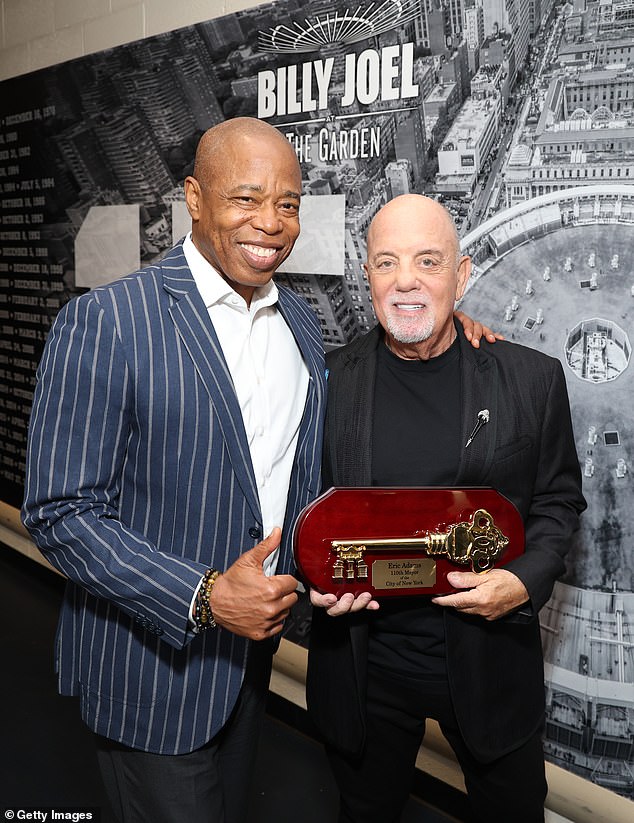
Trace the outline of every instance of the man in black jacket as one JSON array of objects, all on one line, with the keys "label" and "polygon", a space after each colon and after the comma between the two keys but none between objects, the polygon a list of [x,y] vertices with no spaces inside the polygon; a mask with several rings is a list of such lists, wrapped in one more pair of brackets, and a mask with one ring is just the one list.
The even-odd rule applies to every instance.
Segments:
[{"label": "man in black jacket", "polygon": [[[404,195],[389,202],[376,216],[369,230],[366,271],[379,324],[369,334],[329,355],[329,395],[325,439],[324,486],[492,486],[512,501],[525,521],[526,552],[505,566],[480,575],[467,571],[451,572],[448,579],[456,592],[437,597],[389,598],[380,604],[367,593],[355,597],[312,594],[314,606],[308,678],[308,707],[327,743],[329,757],[341,794],[340,823],[388,823],[401,819],[427,717],[437,718],[461,765],[475,818],[483,823],[540,823],[547,790],[541,739],[544,717],[543,665],[537,615],[564,569],[564,557],[585,505],[563,370],[558,360],[524,347],[502,342],[473,349],[457,333],[452,314],[455,301],[463,295],[470,272],[470,258],[461,255],[455,227],[447,211],[434,201],[417,195]],[[485,410],[487,419],[472,433]]]}]

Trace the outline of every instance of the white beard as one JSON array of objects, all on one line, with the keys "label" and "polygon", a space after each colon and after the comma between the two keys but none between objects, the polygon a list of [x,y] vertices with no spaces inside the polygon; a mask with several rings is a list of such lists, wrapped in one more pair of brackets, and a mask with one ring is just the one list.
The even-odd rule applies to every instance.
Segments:
[{"label": "white beard", "polygon": [[404,317],[400,314],[396,317],[388,310],[386,313],[386,320],[388,332],[397,342],[405,344],[415,344],[428,340],[433,334],[435,322],[435,318],[429,307],[423,317],[414,317],[410,318]]}]

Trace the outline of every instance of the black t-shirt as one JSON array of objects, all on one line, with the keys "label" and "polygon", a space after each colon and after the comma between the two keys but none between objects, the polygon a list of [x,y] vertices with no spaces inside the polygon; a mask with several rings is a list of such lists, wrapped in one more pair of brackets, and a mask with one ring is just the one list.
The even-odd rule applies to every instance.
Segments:
[{"label": "black t-shirt", "polygon": [[[454,482],[460,455],[460,362],[459,345],[457,339],[446,352],[427,361],[404,360],[396,356],[384,345],[379,345],[374,403],[372,470],[372,483],[376,486],[451,486]],[[429,597],[384,598],[379,610],[370,614],[369,659],[371,663],[409,677],[428,679],[446,679],[444,625],[442,607],[433,605]]]}]

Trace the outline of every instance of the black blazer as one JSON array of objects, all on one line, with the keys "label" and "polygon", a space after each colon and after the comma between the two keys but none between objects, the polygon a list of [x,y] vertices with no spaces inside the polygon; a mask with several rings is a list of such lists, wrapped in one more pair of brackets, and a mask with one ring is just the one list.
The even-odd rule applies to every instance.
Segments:
[{"label": "black blazer", "polygon": [[[489,409],[490,418],[467,448],[462,449],[454,486],[486,485],[494,487],[513,502],[525,520],[526,552],[506,566],[525,583],[531,602],[511,616],[493,622],[445,609],[448,681],[462,735],[475,757],[486,763],[519,746],[542,725],[544,714],[544,683],[538,612],[550,597],[555,580],[565,571],[564,558],[585,506],[563,370],[558,360],[522,346],[501,341],[475,350],[458,331],[461,359],[462,418],[461,441],[465,444],[482,409]],[[331,619],[320,609],[314,610],[309,653],[307,691],[309,712],[326,741],[345,752],[360,752],[364,738],[364,703],[369,613]],[[373,398],[378,345],[382,345],[382,330],[378,326],[365,336],[327,355],[329,393],[324,453],[324,487],[371,485]]]}]

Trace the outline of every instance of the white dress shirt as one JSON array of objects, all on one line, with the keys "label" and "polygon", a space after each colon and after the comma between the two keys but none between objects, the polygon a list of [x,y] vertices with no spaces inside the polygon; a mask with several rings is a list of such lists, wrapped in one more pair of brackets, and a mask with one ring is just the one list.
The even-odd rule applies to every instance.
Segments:
[{"label": "white dress shirt", "polygon": [[[263,536],[267,536],[274,526],[283,526],[290,478],[295,456],[300,424],[306,402],[309,374],[293,334],[277,308],[278,290],[272,281],[256,290],[249,306],[231,287],[197,250],[189,233],[183,244],[183,250],[197,287],[206,305],[231,375],[241,410],[251,455],[263,521]],[[275,551],[265,562],[265,574],[275,574],[279,552]]]}]

